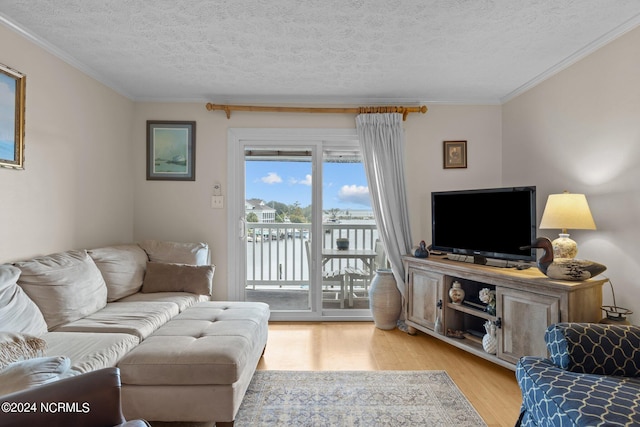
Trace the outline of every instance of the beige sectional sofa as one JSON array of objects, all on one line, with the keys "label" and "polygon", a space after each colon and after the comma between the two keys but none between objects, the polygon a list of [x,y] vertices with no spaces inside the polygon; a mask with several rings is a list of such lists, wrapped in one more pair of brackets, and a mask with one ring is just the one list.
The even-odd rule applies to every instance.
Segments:
[{"label": "beige sectional sofa", "polygon": [[[141,418],[152,421],[171,421],[232,423],[267,342],[269,307],[263,303],[211,301],[211,287],[214,270],[206,244],[147,241],[142,243],[63,252],[0,266],[0,368],[20,355],[16,348],[30,348],[32,357],[65,359],[66,367],[47,377],[45,382],[108,367],[118,367],[121,373],[123,414],[128,419]],[[25,380],[25,387],[35,385]]]}]

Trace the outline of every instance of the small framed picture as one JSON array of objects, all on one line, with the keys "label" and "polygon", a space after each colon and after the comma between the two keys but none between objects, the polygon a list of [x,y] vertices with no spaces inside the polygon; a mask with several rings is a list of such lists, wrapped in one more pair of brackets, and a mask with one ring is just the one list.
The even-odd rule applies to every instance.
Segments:
[{"label": "small framed picture", "polygon": [[195,159],[196,155],[195,144],[195,135],[196,121],[147,121],[147,180],[160,180],[195,181]]},{"label": "small framed picture", "polygon": [[443,164],[444,169],[461,168],[467,168],[467,141],[444,141],[443,150]]},{"label": "small framed picture", "polygon": [[0,167],[4,167],[16,169],[24,169],[24,137],[25,115],[25,94],[26,78],[23,74],[4,65],[0,64]]}]

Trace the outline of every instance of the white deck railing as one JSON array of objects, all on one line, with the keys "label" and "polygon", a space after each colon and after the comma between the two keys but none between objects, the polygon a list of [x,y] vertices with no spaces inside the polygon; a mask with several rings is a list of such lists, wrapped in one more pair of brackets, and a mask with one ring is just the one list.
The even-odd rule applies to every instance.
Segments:
[{"label": "white deck railing", "polygon": [[[308,286],[309,280],[309,265],[304,242],[311,237],[311,223],[247,223],[247,287],[254,289],[261,287],[274,286],[282,287],[289,286]],[[350,241],[350,248],[359,249],[375,249],[375,242],[378,237],[376,226],[373,221],[354,222],[323,224],[323,248],[336,248],[336,238],[343,237],[348,237]],[[328,262],[323,268],[330,270],[335,270],[349,266],[364,269],[359,260],[335,259]]]}]

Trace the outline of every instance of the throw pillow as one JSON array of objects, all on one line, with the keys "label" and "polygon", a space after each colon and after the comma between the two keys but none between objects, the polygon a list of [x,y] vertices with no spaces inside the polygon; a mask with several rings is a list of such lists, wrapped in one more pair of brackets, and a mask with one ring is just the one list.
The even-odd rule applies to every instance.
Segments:
[{"label": "throw pillow", "polygon": [[29,388],[49,383],[63,378],[70,368],[70,359],[63,356],[54,356],[31,359],[17,362],[10,364],[0,371],[0,395],[4,395]]},{"label": "throw pillow", "polygon": [[94,249],[87,251],[96,264],[102,274],[106,284],[107,290],[107,301],[112,302],[133,294],[139,291],[142,285],[146,264],[148,259],[147,255],[140,246],[134,244],[130,245],[124,245],[112,246]]},{"label": "throw pillow", "polygon": [[22,288],[17,285],[21,270],[9,264],[0,265],[0,328],[5,331],[41,336],[47,332],[47,325],[41,312],[37,306],[26,294]]},{"label": "throw pillow", "polygon": [[45,318],[49,330],[66,323],[74,321],[87,316],[106,306],[107,292],[106,286],[100,271],[84,249],[54,254],[16,263],[14,264],[22,271],[17,283],[37,305]]},{"label": "throw pillow", "polygon": [[197,266],[182,264],[148,262],[141,292],[145,293],[162,292],[187,292],[200,295],[211,295],[212,287],[212,281],[215,267],[211,265]]},{"label": "throw pillow", "polygon": [[0,369],[14,362],[43,356],[45,352],[47,343],[43,339],[29,335],[10,332],[0,332]]},{"label": "throw pillow", "polygon": [[207,243],[184,243],[163,241],[151,240],[146,240],[140,244],[149,257],[149,261],[165,263],[174,263],[196,265],[206,265],[210,264],[209,255],[209,249]]}]

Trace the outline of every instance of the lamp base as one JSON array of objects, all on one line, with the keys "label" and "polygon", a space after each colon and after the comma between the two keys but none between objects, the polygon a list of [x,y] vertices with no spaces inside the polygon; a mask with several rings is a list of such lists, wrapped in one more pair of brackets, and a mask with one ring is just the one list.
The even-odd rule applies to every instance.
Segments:
[{"label": "lamp base", "polygon": [[568,258],[570,259],[575,258],[578,252],[577,247],[577,243],[573,240],[569,238],[569,234],[564,233],[560,233],[557,239],[553,240],[552,244],[554,256],[554,258]]}]

